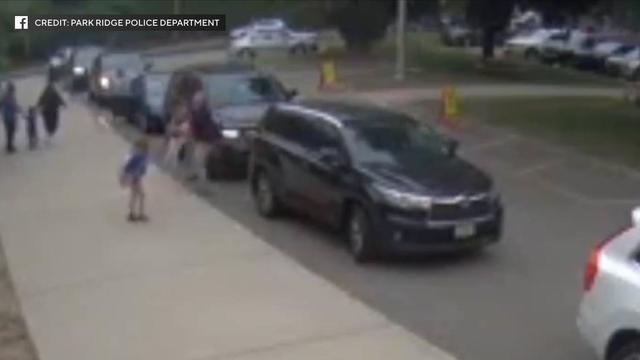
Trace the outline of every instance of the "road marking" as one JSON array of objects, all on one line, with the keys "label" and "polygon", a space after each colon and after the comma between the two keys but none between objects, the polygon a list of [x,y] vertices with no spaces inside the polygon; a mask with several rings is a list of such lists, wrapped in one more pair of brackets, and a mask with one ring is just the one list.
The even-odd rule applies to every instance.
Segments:
[{"label": "road marking", "polygon": [[513,134],[508,134],[496,140],[493,140],[478,144],[469,146],[464,149],[466,152],[473,151],[473,152],[477,151],[481,151],[489,148],[501,146],[505,145],[516,140],[520,139],[520,136]]},{"label": "road marking", "polygon": [[534,165],[525,168],[520,170],[515,171],[513,175],[517,177],[526,176],[544,170],[548,168],[559,164],[565,161],[567,159],[560,157],[562,158],[557,158],[550,160]]},{"label": "road marking", "polygon": [[591,205],[610,206],[627,206],[640,204],[640,198],[634,199],[610,198],[596,198],[571,190],[552,181],[547,180],[537,177],[535,181],[544,186],[564,196],[585,204]]}]

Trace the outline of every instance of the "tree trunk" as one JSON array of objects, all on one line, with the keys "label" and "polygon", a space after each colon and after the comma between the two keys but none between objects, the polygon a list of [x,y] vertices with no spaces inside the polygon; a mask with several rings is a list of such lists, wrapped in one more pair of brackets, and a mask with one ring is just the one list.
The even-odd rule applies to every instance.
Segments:
[{"label": "tree trunk", "polygon": [[494,58],[495,40],[496,30],[492,27],[488,27],[483,29],[482,40],[482,56],[483,62]]}]

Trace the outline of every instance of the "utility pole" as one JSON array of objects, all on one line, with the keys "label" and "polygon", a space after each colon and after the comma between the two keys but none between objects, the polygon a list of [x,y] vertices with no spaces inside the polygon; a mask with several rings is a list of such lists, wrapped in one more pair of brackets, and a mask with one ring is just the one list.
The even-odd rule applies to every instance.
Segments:
[{"label": "utility pole", "polygon": [[405,76],[405,38],[406,16],[406,12],[407,8],[406,4],[406,0],[397,0],[397,10],[396,33],[396,68],[395,79],[400,81],[404,80]]}]

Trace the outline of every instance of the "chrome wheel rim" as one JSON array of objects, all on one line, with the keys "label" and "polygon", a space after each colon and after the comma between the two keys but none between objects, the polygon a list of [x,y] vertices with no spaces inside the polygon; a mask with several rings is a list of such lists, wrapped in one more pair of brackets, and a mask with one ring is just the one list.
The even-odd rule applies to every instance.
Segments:
[{"label": "chrome wheel rim", "polygon": [[350,221],[349,232],[349,237],[352,250],[354,254],[360,254],[363,248],[364,244],[364,230],[359,216],[354,215]]},{"label": "chrome wheel rim", "polygon": [[268,212],[272,209],[273,203],[273,197],[270,184],[268,180],[267,180],[265,176],[260,176],[258,183],[258,202],[260,209],[264,212]]}]

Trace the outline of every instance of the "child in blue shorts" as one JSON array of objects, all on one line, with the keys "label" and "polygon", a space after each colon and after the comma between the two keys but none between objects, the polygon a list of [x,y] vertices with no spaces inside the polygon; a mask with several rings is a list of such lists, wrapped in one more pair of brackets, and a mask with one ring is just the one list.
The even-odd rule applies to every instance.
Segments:
[{"label": "child in blue shorts", "polygon": [[143,179],[146,174],[149,160],[149,145],[146,138],[141,138],[135,142],[132,152],[122,167],[121,171],[120,180],[122,185],[129,187],[130,191],[129,208],[128,220],[132,222],[141,221],[148,221],[148,217],[145,213],[145,195]]}]

